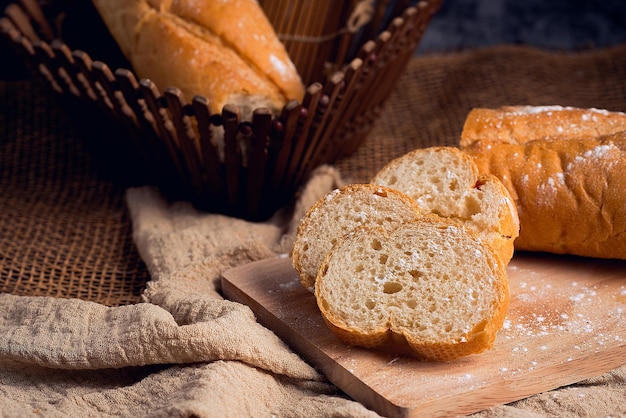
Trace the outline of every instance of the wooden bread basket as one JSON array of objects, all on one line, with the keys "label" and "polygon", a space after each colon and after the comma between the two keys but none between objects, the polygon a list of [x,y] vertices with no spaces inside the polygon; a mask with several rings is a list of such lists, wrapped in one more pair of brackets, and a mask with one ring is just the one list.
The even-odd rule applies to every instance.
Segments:
[{"label": "wooden bread basket", "polygon": [[[61,103],[63,109],[102,162],[136,182],[158,185],[168,198],[189,200],[201,209],[251,220],[264,220],[290,200],[315,167],[352,153],[369,133],[384,103],[413,54],[430,19],[440,6],[441,0],[427,0],[416,3],[393,1],[302,1],[259,0],[308,87],[302,102],[290,101],[277,116],[264,108],[255,109],[251,122],[241,121],[236,105],[226,105],[221,114],[210,114],[206,98],[197,94],[188,102],[175,86],[161,91],[148,79],[138,79],[124,60],[108,59],[98,52],[64,35],[64,11],[35,0],[21,0],[6,7],[0,23],[3,35],[31,71]],[[212,130],[213,125],[224,127],[223,151],[219,152]],[[354,12],[365,3],[369,5],[366,23]],[[82,15],[83,27],[91,27]]]}]

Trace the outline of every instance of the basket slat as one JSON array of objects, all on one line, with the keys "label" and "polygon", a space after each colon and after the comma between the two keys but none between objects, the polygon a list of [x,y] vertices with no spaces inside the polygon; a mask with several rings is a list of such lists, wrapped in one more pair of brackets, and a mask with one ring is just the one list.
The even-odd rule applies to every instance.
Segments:
[{"label": "basket slat", "polygon": [[333,110],[335,117],[330,120],[325,129],[324,135],[328,136],[333,141],[328,141],[324,150],[320,151],[322,155],[333,155],[333,159],[343,156],[342,144],[335,136],[337,129],[348,121],[352,114],[348,112],[351,102],[351,97],[345,97],[345,93],[353,91],[358,80],[363,66],[363,60],[356,58],[349,63],[344,72],[344,86],[339,93],[335,102],[335,106]]},{"label": "basket slat", "polygon": [[29,17],[21,7],[14,3],[7,6],[4,11],[5,15],[10,19],[18,31],[32,43],[36,42],[41,40],[37,32],[33,27],[31,23],[31,19]]},{"label": "basket slat", "polygon": [[72,53],[68,46],[55,39],[52,44],[52,48],[61,67],[65,68],[68,76],[71,80],[76,90],[74,92],[78,97],[88,98],[92,100],[96,100],[96,95],[78,66]]},{"label": "basket slat", "polygon": [[171,181],[172,184],[179,183],[182,193],[189,192],[189,184],[187,170],[183,163],[182,157],[176,141],[171,121],[166,112],[159,103],[159,98],[162,97],[156,85],[151,81],[143,78],[139,83],[139,89],[149,112],[146,116],[150,115],[153,119],[159,135],[163,142],[167,150],[168,155],[172,162],[174,170],[173,176],[176,176]]},{"label": "basket slat", "polygon": [[[223,180],[220,159],[217,147],[213,140],[212,121],[210,113],[208,100],[205,97],[197,96],[192,99],[192,104],[198,125],[198,129],[200,136],[200,145],[203,164],[203,179],[207,191],[205,196],[212,196],[215,200],[224,195]],[[209,206],[206,197],[203,197],[204,205]]]},{"label": "basket slat", "polygon": [[137,145],[137,153],[143,157],[144,165],[150,173],[148,177],[154,178],[157,184],[164,183],[163,177],[171,177],[176,171],[166,146],[165,142],[157,138],[157,128],[154,119],[148,110],[144,99],[138,93],[140,86],[133,73],[125,69],[116,69],[115,76],[120,92],[128,105],[132,110],[136,123],[136,129],[131,129],[128,134],[136,138],[135,142]]},{"label": "basket slat", "polygon": [[79,97],[86,94],[79,80],[76,76],[77,72],[71,56],[71,52],[67,46],[56,39],[51,44],[52,53],[59,76],[63,81],[63,83],[69,93],[75,96]]},{"label": "basket slat", "polygon": [[300,119],[296,129],[296,134],[299,139],[297,146],[292,155],[292,166],[293,170],[291,176],[285,178],[285,183],[279,183],[275,185],[274,190],[278,190],[279,187],[284,187],[289,190],[295,188],[297,178],[301,178],[307,174],[303,172],[304,168],[304,157],[313,120],[319,102],[322,94],[323,86],[319,83],[314,83],[306,89],[303,100],[302,111]]},{"label": "basket slat", "polygon": [[223,110],[222,114],[223,118],[225,157],[226,177],[227,204],[229,208],[235,208],[238,206],[239,196],[240,171],[242,166],[242,159],[241,150],[239,146],[237,137],[239,126],[239,112],[237,107],[230,105],[226,105]]},{"label": "basket slat", "polygon": [[33,30],[34,34],[32,36],[31,40],[35,41],[34,40],[39,37],[35,33],[41,33],[44,40],[45,39],[50,40],[54,39],[54,32],[51,26],[50,26],[40,5],[36,0],[20,0],[20,5],[24,8],[27,15],[31,17],[30,21],[32,26],[33,23],[37,25],[37,29]]},{"label": "basket slat", "polygon": [[[322,156],[320,151],[324,149],[326,142],[330,140],[330,135],[323,135],[326,122],[333,114],[332,110],[340,91],[344,86],[344,73],[340,72],[336,72],[327,82],[324,87],[311,128],[313,134],[307,143],[302,163],[303,165],[302,175],[305,175],[321,162]],[[302,177],[295,179],[298,183],[304,180]]]},{"label": "basket slat", "polygon": [[[112,85],[115,81],[115,78],[113,74],[105,63],[101,61],[96,61],[91,63],[91,74],[96,85],[108,109],[112,110],[114,115],[129,115],[129,107],[124,103],[119,100]],[[128,121],[128,118],[120,118],[124,121]]]},{"label": "basket slat", "polygon": [[48,81],[53,90],[59,94],[67,93],[63,88],[65,84],[63,79],[58,75],[58,65],[54,60],[54,54],[49,44],[38,40],[33,43],[33,48],[36,59],[40,62],[39,69],[41,73]]},{"label": "basket slat", "polygon": [[[137,134],[138,130],[137,116],[126,100],[117,83],[117,79],[106,64],[100,61],[95,61],[90,64],[85,55],[83,55],[81,61],[81,74],[86,75],[99,87],[99,92],[107,99],[104,101],[100,101],[103,113],[107,113],[111,121],[121,124],[127,134],[122,138],[111,138],[111,147],[119,147],[118,154],[132,155],[133,159],[136,157],[141,159],[140,161],[149,161],[153,153],[151,150],[144,146],[144,142],[141,137]],[[108,108],[110,103],[113,108]]]},{"label": "basket slat", "polygon": [[168,109],[171,114],[171,120],[174,126],[177,136],[181,157],[184,162],[184,165],[189,173],[190,185],[192,187],[194,196],[199,196],[203,194],[202,169],[199,159],[199,150],[196,145],[197,141],[195,134],[188,121],[188,117],[183,109],[185,101],[181,91],[176,88],[167,88],[164,93]]},{"label": "basket slat", "polygon": [[257,109],[253,114],[251,148],[247,158],[248,164],[248,177],[246,182],[247,190],[246,196],[248,201],[246,208],[246,216],[249,217],[256,213],[262,212],[263,196],[265,177],[258,173],[265,173],[268,159],[268,149],[270,138],[270,131],[272,124],[273,115],[269,109]]},{"label": "basket slat", "polygon": [[295,100],[287,103],[282,112],[281,119],[281,123],[282,127],[279,135],[276,135],[275,140],[271,147],[277,150],[276,156],[272,163],[273,167],[273,174],[268,181],[271,184],[282,184],[285,177],[291,174],[287,170],[287,166],[295,149],[300,139],[295,135],[299,116],[301,111],[301,105]]}]

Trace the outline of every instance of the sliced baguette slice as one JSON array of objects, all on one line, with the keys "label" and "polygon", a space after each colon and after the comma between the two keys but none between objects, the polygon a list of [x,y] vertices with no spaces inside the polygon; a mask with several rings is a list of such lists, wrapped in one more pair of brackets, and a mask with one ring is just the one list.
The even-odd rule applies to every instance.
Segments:
[{"label": "sliced baguette slice", "polygon": [[519,234],[519,218],[516,207],[511,198],[510,194],[498,178],[490,174],[480,175],[478,168],[471,157],[455,147],[431,147],[412,151],[390,162],[377,173],[371,182],[377,184],[396,189],[415,199],[423,214],[432,213],[461,222],[467,227],[477,232],[480,238],[496,249],[503,263],[507,264],[513,256],[514,241]]},{"label": "sliced baguette slice", "polygon": [[319,267],[326,255],[337,242],[357,228],[369,225],[375,225],[384,226],[413,221],[421,216],[419,208],[413,200],[399,191],[381,186],[369,184],[351,184],[332,191],[317,201],[308,211],[299,224],[291,254],[292,263],[300,278],[302,285],[312,293]]},{"label": "sliced baguette slice", "polygon": [[383,228],[364,228],[347,237],[328,254],[321,267],[316,281],[315,296],[323,318],[336,336],[347,344],[385,349],[407,346],[420,358],[437,361],[449,361],[460,357],[479,353],[492,347],[498,331],[502,326],[509,306],[509,288],[505,268],[494,251],[482,243],[476,234],[452,221],[433,215],[425,215],[417,221],[400,225],[390,231]]}]

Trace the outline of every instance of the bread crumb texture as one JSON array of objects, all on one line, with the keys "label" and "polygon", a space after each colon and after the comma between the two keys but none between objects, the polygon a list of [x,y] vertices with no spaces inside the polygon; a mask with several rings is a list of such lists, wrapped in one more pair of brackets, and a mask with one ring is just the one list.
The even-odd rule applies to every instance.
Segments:
[{"label": "bread crumb texture", "polygon": [[386,227],[404,222],[413,221],[421,215],[419,208],[412,199],[400,192],[383,186],[367,184],[352,184],[332,191],[316,202],[301,221],[298,228],[291,255],[293,265],[297,272],[304,287],[312,292],[321,263],[326,255],[339,241],[359,227],[370,226]]},{"label": "bread crumb texture", "polygon": [[455,220],[478,233],[482,240],[496,249],[504,263],[508,263],[513,256],[514,244],[520,229],[518,213],[510,194],[499,179],[492,175],[481,175],[477,166],[469,155],[454,147],[430,147],[412,151],[386,164],[373,178],[371,182],[399,190],[415,200],[423,214],[432,213]]},{"label": "bread crumb texture", "polygon": [[323,316],[336,335],[347,343],[369,347],[376,347],[404,340],[417,356],[430,360],[445,361],[481,352],[492,347],[498,330],[502,327],[509,301],[508,281],[505,270],[494,252],[482,244],[476,235],[462,226],[434,215],[428,215],[417,221],[390,228],[368,228],[360,229],[340,242],[326,257],[316,282],[315,295]]}]

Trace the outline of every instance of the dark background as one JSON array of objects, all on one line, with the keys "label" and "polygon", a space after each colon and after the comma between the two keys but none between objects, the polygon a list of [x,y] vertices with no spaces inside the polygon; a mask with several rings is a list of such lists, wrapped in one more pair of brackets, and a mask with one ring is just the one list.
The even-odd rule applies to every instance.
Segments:
[{"label": "dark background", "polygon": [[446,51],[497,45],[498,44],[524,44],[552,50],[581,50],[599,47],[604,47],[626,42],[626,0],[605,0],[601,1],[579,0],[443,0],[443,5],[431,22],[420,45],[418,52]]}]

